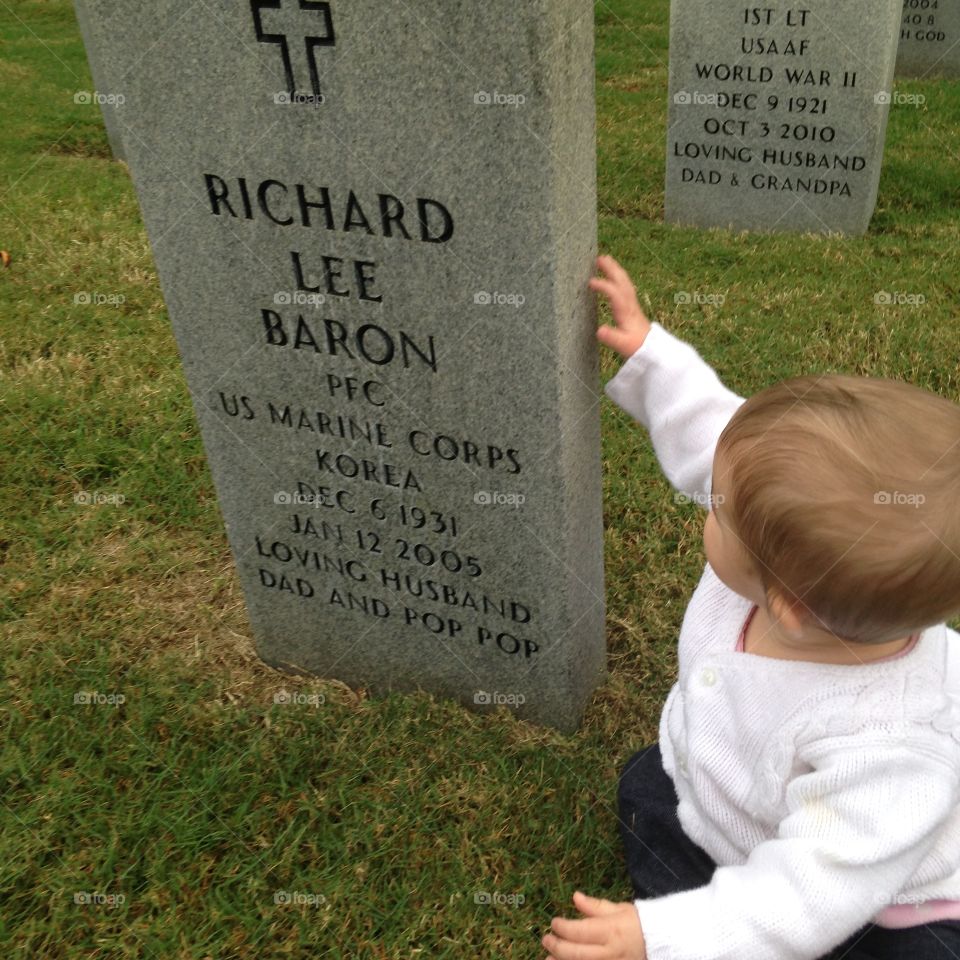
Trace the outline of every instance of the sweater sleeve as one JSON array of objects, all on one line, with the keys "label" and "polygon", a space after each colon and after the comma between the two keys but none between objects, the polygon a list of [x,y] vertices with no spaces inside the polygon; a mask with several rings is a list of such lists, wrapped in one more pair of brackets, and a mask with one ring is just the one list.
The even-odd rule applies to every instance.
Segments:
[{"label": "sweater sleeve", "polygon": [[714,452],[720,433],[744,399],[724,386],[714,371],[690,345],[671,334],[657,322],[653,322],[643,344],[623,365],[620,370],[606,385],[605,392],[619,406],[648,429],[656,454],[667,478],[674,487],[704,507],[708,506]]},{"label": "sweater sleeve", "polygon": [[813,769],[791,780],[785,796],[789,813],[779,826],[777,836],[754,847],[744,865],[717,867],[709,885],[651,900],[635,900],[650,960],[816,960],[849,937],[895,899],[932,848],[960,800],[958,743],[928,730],[920,734],[889,733],[868,738],[849,736],[819,742],[797,759]]}]

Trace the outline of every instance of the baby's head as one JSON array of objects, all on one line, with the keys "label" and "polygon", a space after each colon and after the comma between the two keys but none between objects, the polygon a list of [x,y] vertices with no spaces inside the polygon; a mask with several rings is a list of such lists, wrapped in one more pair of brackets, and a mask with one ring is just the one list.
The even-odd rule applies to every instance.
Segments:
[{"label": "baby's head", "polygon": [[795,377],[758,392],[737,410],[718,440],[713,466],[713,504],[704,529],[705,553],[717,576],[735,591],[768,609],[773,602],[789,606],[803,624],[854,642],[887,643],[960,613],[960,406],[905,382],[839,375]]}]

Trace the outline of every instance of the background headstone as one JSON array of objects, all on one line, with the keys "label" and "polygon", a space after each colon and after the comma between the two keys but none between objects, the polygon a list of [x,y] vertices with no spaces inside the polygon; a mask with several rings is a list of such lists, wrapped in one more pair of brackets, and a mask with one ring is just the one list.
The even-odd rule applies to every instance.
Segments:
[{"label": "background headstone", "polygon": [[87,0],[90,15],[110,31],[107,55],[124,81],[126,149],[260,653],[269,663],[380,691],[425,689],[481,710],[506,703],[521,717],[572,731],[605,667],[599,396],[594,307],[588,290],[596,244],[593,9],[588,0],[386,3],[364,0],[343,4],[281,1],[134,4],[113,0]]},{"label": "background headstone", "polygon": [[74,7],[79,29],[82,37],[94,86],[94,91],[79,91],[78,96],[83,97],[89,94],[91,102],[96,101],[100,107],[112,153],[115,159],[121,160],[125,159],[118,110],[122,109],[122,102],[118,104],[116,95],[123,93],[111,78],[110,63],[103,58],[101,37],[94,35],[95,27],[86,10],[88,0],[74,0]]},{"label": "background headstone", "polygon": [[904,0],[896,72],[898,76],[921,78],[938,76],[951,77],[960,77],[960,0]]},{"label": "background headstone", "polygon": [[671,7],[669,89],[665,220],[674,224],[768,231],[865,233],[876,202],[895,61],[902,0],[820,0],[752,6],[721,0],[673,0]]}]

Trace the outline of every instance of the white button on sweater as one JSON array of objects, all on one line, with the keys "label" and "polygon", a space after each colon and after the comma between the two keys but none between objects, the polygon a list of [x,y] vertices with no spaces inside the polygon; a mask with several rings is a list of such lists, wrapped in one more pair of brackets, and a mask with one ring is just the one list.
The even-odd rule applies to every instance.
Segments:
[{"label": "white button on sweater", "polygon": [[[665,702],[660,723],[660,750],[679,797],[678,815],[685,832],[719,864],[711,882],[699,889],[636,902],[650,960],[816,960],[870,921],[882,921],[886,905],[960,898],[960,635],[943,624],[925,629],[915,647],[903,657],[873,664],[837,665],[775,659],[734,650],[751,603],[722,584],[708,563],[683,618],[678,647],[679,678]],[[708,504],[716,440],[743,399],[726,388],[694,349],[655,323],[643,344],[605,388],[610,398],[647,428],[663,470],[673,486],[698,503]]]}]

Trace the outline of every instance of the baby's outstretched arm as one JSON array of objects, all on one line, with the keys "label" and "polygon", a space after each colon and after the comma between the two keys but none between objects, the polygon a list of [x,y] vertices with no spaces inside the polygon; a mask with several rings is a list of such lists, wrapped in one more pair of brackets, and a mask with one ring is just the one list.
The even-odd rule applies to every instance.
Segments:
[{"label": "baby's outstretched arm", "polygon": [[639,305],[629,274],[610,256],[597,259],[597,266],[607,277],[590,279],[589,287],[608,298],[616,327],[604,325],[598,328],[597,338],[627,359],[618,374],[604,388],[612,400],[648,429],[656,453],[666,477],[675,488],[703,506],[708,505],[716,440],[744,399],[725,387],[714,372],[693,347],[666,331],[659,323],[648,321]]}]

